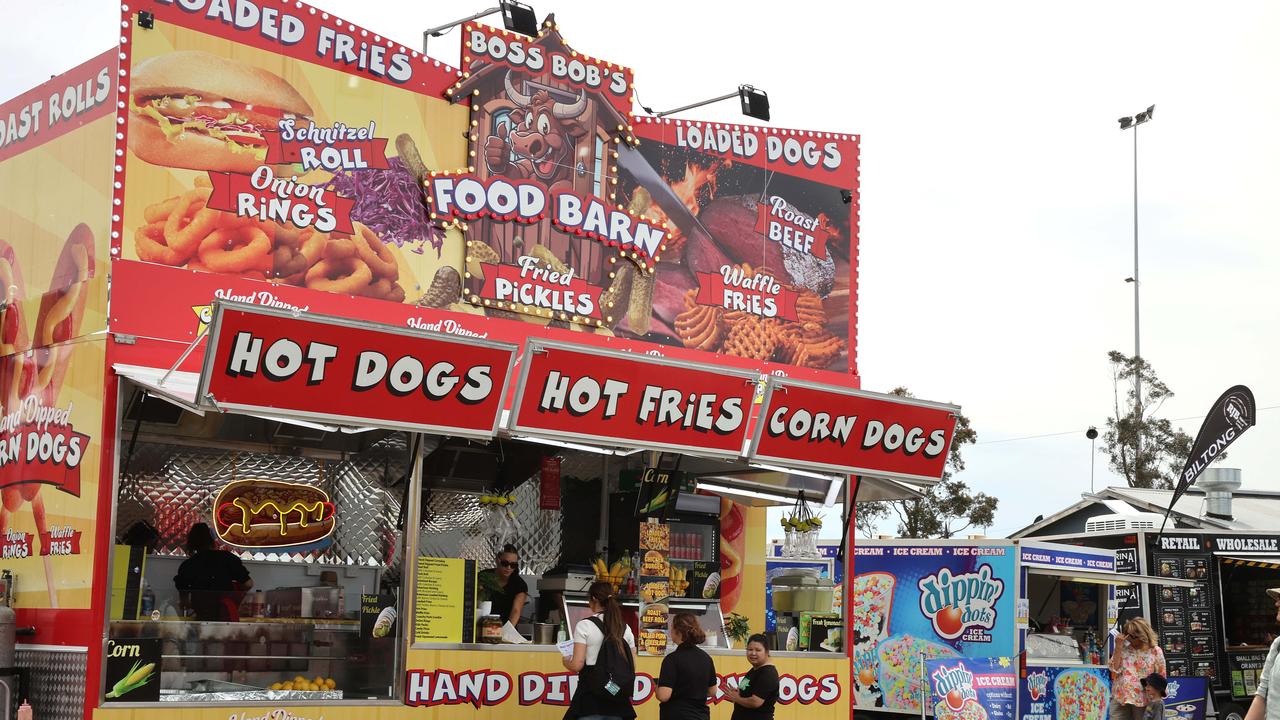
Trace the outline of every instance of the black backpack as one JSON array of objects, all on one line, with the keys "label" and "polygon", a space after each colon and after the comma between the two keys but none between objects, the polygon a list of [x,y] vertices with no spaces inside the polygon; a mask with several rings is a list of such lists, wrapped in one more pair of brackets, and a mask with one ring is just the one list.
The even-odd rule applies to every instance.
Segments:
[{"label": "black backpack", "polygon": [[[617,703],[629,706],[634,691],[635,677],[634,661],[623,638],[616,642],[608,640],[604,622],[599,617],[591,616],[587,618],[594,623],[606,637],[601,646],[587,689],[598,698],[608,704]],[[617,693],[611,693],[606,689],[610,682],[617,686]]]}]

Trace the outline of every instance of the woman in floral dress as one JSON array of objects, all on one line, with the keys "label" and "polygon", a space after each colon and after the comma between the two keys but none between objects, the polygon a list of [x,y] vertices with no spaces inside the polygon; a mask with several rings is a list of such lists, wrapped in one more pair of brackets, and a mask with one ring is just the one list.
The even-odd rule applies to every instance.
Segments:
[{"label": "woman in floral dress", "polygon": [[1109,663],[1112,681],[1112,690],[1110,706],[1110,720],[1142,720],[1146,701],[1140,680],[1153,673],[1166,674],[1164,654],[1159,646],[1157,635],[1145,618],[1131,618],[1124,626],[1123,633],[1117,638],[1115,651]]}]

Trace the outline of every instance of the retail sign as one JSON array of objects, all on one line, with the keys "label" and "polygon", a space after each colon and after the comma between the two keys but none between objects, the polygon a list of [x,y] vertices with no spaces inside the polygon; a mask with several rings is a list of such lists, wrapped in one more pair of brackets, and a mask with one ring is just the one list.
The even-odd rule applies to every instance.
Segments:
[{"label": "retail sign", "polygon": [[515,352],[514,345],[298,313],[236,303],[218,303],[214,314],[198,395],[202,403],[219,410],[239,410],[328,423],[363,425],[489,438],[495,430]]},{"label": "retail sign", "polygon": [[917,482],[937,482],[943,473],[959,407],[771,376],[768,381],[749,456],[753,459],[828,472],[886,477]]},{"label": "retail sign", "polygon": [[1082,720],[1106,718],[1110,690],[1110,681],[1107,669],[1059,667],[1031,667],[1024,682],[1020,684],[1018,705],[1021,718],[1074,718]]},{"label": "retail sign", "polygon": [[299,552],[303,546],[315,548],[328,541],[336,526],[335,508],[326,491],[314,486],[270,480],[250,479],[231,482],[220,490],[214,502],[214,526],[220,539],[229,545],[247,550],[266,551],[276,548],[289,548],[291,552]]},{"label": "retail sign", "polygon": [[638,354],[583,348],[561,343],[532,341],[527,345],[518,393],[513,408],[511,428],[514,432],[560,439],[578,439],[598,444],[666,450],[685,450],[707,455],[738,456],[744,445],[757,374],[753,372],[677,361]]}]

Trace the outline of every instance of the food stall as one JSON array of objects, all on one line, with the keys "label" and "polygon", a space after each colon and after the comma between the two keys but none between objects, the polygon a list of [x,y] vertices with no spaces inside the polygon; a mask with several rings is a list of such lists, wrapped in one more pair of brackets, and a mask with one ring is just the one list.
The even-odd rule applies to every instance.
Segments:
[{"label": "food stall", "polygon": [[1113,646],[1110,633],[1119,613],[1114,589],[1136,582],[1170,587],[1185,585],[1187,581],[1117,573],[1113,551],[1042,542],[996,540],[877,540],[860,542],[855,549],[851,634],[855,703],[857,710],[950,716],[964,712],[963,702],[953,707],[929,701],[938,667],[970,660],[993,661],[1011,685],[1006,707],[1020,718],[1102,718],[1106,716],[1110,680],[1106,664]]},{"label": "food stall", "polygon": [[[860,391],[856,372],[857,136],[631,116],[631,70],[572,51],[549,20],[534,39],[468,23],[457,69],[305,4],[140,1],[122,8],[118,47],[0,106],[0,117],[16,119],[0,144],[0,180],[15,200],[1,208],[0,280],[10,288],[0,335],[4,596],[30,631],[16,657],[33,682],[22,690],[41,718],[262,717],[341,718],[441,716],[529,712],[559,718],[575,686],[554,643],[582,613],[585,585],[600,576],[616,581],[643,642],[633,702],[650,707],[671,611],[696,611],[724,682],[734,684],[745,669],[740,632],[765,629],[765,506],[806,497],[831,507],[940,477],[957,407]],[[825,649],[775,654],[783,671],[778,716],[849,714],[849,657],[831,623]],[[484,611],[485,570],[508,540],[517,546],[531,601],[506,638]],[[713,714],[727,718],[732,706],[717,696]]]},{"label": "food stall", "polygon": [[1191,583],[1150,588],[1142,593],[1137,585],[1119,589],[1124,593],[1121,614],[1146,616],[1159,635],[1171,677],[1207,679],[1212,706],[1220,718],[1242,718],[1254,693],[1274,628],[1274,608],[1264,591],[1280,582],[1280,534],[1251,531],[1211,530],[1179,527],[1159,534],[1148,530],[1113,530],[1044,538],[1048,541],[1114,549],[1119,573],[1143,573]]}]

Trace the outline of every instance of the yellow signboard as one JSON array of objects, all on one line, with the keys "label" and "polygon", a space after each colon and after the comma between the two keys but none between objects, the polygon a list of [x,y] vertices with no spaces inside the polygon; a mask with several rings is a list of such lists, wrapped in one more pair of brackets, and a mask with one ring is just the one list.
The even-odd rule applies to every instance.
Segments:
[{"label": "yellow signboard", "polygon": [[449,643],[470,642],[474,626],[475,584],[476,567],[474,561],[453,558],[419,557],[417,566],[414,623],[414,641],[420,643]]}]

